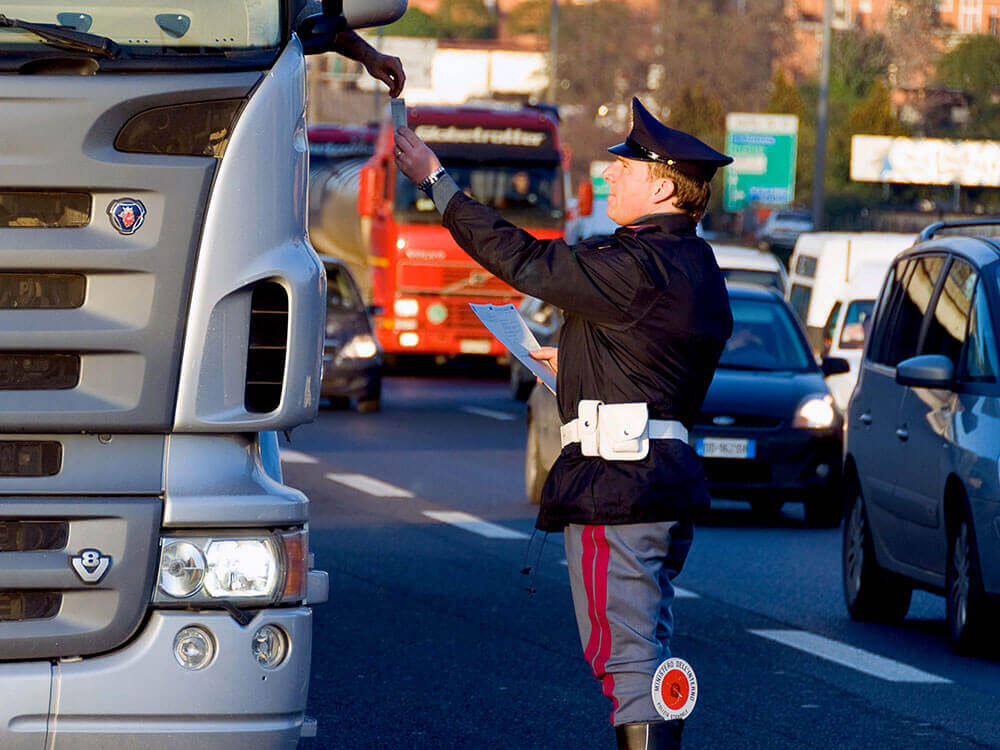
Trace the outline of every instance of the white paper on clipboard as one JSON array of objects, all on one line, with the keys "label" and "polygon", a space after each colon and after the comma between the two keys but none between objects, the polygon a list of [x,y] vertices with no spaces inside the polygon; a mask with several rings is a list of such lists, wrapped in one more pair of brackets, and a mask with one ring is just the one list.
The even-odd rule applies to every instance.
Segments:
[{"label": "white paper on clipboard", "polygon": [[528,353],[541,348],[534,336],[529,329],[513,304],[500,305],[484,304],[470,304],[472,310],[490,332],[526,367],[547,386],[551,392],[556,393],[556,376],[548,364],[531,358]]}]

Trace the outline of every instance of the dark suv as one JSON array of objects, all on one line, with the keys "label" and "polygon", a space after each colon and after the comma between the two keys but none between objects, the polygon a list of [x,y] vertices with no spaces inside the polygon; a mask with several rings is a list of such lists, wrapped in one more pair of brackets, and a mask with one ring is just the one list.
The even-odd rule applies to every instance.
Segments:
[{"label": "dark suv", "polygon": [[942,235],[942,230],[991,224],[1000,231],[1000,220],[932,225],[923,231],[917,243],[896,257],[878,300],[858,380],[848,408],[844,472],[847,501],[842,560],[845,600],[851,616],[860,620],[899,621],[906,615],[913,587],[945,595],[950,641],[958,653],[974,653],[996,641],[997,598],[1000,593],[1000,478],[997,459],[1000,452],[1000,331],[999,240],[982,237]]}]

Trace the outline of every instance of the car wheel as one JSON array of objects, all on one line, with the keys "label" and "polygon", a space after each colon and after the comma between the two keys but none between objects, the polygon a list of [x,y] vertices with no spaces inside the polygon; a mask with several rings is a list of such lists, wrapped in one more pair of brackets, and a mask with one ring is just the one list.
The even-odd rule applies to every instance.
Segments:
[{"label": "car wheel", "polygon": [[845,602],[850,616],[856,620],[876,622],[899,622],[904,618],[909,608],[913,589],[901,579],[878,566],[874,552],[874,547],[861,493],[858,489],[852,502],[844,525],[842,552],[842,573]]},{"label": "car wheel", "polygon": [[540,440],[537,426],[529,413],[525,465],[525,478],[526,494],[529,502],[535,505],[540,504],[543,487],[547,473],[542,466]]},{"label": "car wheel", "polygon": [[804,510],[805,520],[808,525],[816,527],[833,528],[838,527],[843,517],[843,507],[841,497],[836,493],[827,493],[804,503]]},{"label": "car wheel", "polygon": [[946,568],[946,606],[949,637],[953,650],[958,654],[973,655],[983,653],[989,641],[986,631],[991,630],[996,618],[996,609],[987,598],[983,586],[975,535],[967,512],[963,511],[963,515],[949,534],[948,557]]}]

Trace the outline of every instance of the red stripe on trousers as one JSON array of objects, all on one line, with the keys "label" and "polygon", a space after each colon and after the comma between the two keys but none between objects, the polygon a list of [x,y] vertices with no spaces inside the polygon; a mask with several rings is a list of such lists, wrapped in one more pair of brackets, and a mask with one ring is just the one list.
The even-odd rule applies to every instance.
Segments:
[{"label": "red stripe on trousers", "polygon": [[584,577],[591,628],[585,655],[592,668],[594,675],[601,681],[603,694],[612,700],[613,707],[610,719],[614,723],[614,714],[618,707],[618,701],[613,693],[615,684],[613,675],[605,673],[606,664],[610,655],[611,645],[610,625],[607,615],[607,584],[609,557],[609,550],[604,526],[589,526],[584,529],[583,539]]}]

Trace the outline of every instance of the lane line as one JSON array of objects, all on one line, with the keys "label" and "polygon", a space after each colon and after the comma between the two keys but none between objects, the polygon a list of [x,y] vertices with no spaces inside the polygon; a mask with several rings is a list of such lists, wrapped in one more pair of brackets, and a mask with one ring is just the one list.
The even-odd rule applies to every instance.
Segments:
[{"label": "lane line", "polygon": [[528,535],[518,531],[491,523],[466,513],[457,511],[423,511],[423,515],[433,519],[488,538],[501,539],[529,539]]},{"label": "lane line", "polygon": [[388,498],[410,498],[414,497],[413,493],[375,478],[360,474],[326,473],[326,478],[357,490],[377,497]]},{"label": "lane line", "polygon": [[281,462],[286,463],[315,464],[319,461],[313,456],[291,449],[280,449],[280,458]]},{"label": "lane line", "polygon": [[934,684],[951,684],[951,680],[921,670],[891,659],[836,641],[802,630],[769,629],[757,630],[750,629],[750,633],[788,646],[877,678],[892,682],[900,682]]},{"label": "lane line", "polygon": [[516,419],[516,415],[506,412],[478,407],[472,406],[462,406],[461,411],[498,420],[507,421],[512,421]]}]

